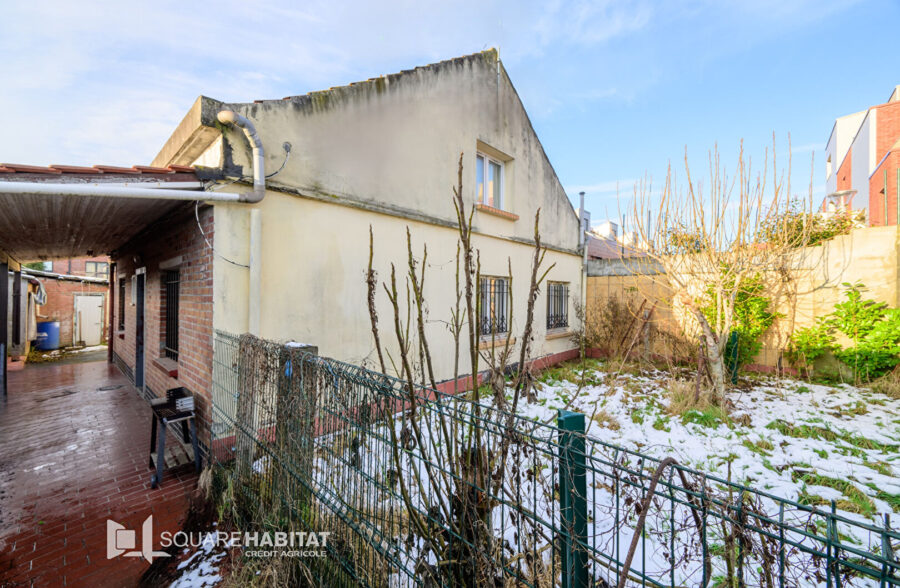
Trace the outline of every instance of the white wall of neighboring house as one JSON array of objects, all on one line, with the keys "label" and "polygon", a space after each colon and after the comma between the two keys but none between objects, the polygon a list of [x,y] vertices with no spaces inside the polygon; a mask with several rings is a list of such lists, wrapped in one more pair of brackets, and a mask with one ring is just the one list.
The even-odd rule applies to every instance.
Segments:
[{"label": "white wall of neighboring house", "polygon": [[836,119],[831,135],[826,146],[826,194],[830,194],[836,191],[837,172],[845,158],[867,112],[866,110],[844,116]]},{"label": "white wall of neighboring house", "polygon": [[852,145],[852,151],[851,178],[852,186],[856,193],[853,198],[853,209],[868,211],[869,203],[869,177],[876,166],[876,124],[877,110],[869,110],[865,118],[861,124]]}]

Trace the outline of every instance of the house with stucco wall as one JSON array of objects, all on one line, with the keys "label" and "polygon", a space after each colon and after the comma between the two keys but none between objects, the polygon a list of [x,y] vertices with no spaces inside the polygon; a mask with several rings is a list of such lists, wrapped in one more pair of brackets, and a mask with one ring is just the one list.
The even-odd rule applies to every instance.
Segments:
[{"label": "house with stucco wall", "polygon": [[[250,144],[239,129],[222,127],[216,114],[226,109],[251,119],[263,144],[267,174],[265,198],[257,204],[216,203],[207,214],[212,248],[209,295],[212,329],[235,333],[252,332],[267,339],[303,341],[317,346],[321,354],[357,364],[374,361],[366,297],[369,227],[374,233],[374,266],[382,280],[390,274],[391,263],[405,266],[407,226],[416,250],[429,246],[426,289],[432,349],[449,351],[451,340],[446,325],[454,300],[457,229],[452,193],[462,152],[464,200],[474,206],[475,246],[480,250],[482,283],[492,285],[488,303],[501,310],[494,331],[515,338],[524,316],[535,212],[540,207],[542,240],[548,248],[546,266],[554,265],[538,304],[535,356],[569,354],[574,347],[569,337],[581,278],[578,219],[546,155],[496,51],[492,50],[312,94],[236,104],[200,97],[153,162],[152,166],[187,165],[213,170],[226,181],[238,180],[222,190],[242,190],[252,167]],[[452,352],[435,353],[437,378],[452,377]],[[116,263],[121,276],[135,271],[126,255]],[[379,315],[392,316],[386,299],[379,297]],[[514,283],[506,281],[507,259],[512,263]],[[258,270],[250,269],[254,255],[261,260]],[[505,324],[512,308],[512,324]]]},{"label": "house with stucco wall", "polygon": [[[0,192],[33,192],[27,207],[16,194],[10,194],[11,223],[27,226],[41,221],[30,216],[32,204],[60,207],[60,216],[94,210],[89,222],[67,226],[54,248],[46,239],[32,243],[0,242],[3,251],[46,258],[86,246],[110,255],[110,357],[147,396],[162,396],[167,389],[183,385],[197,394],[200,411],[209,419],[212,394],[215,332],[251,333],[268,340],[309,342],[323,355],[356,364],[376,366],[366,293],[370,227],[374,238],[373,265],[381,282],[390,277],[392,263],[402,272],[407,262],[407,228],[418,256],[428,246],[424,295],[427,305],[427,328],[436,378],[447,386],[454,376],[453,341],[447,326],[455,300],[457,219],[452,197],[462,153],[464,202],[473,209],[473,244],[480,256],[480,348],[485,352],[504,344],[519,345],[526,309],[536,210],[541,209],[540,229],[548,274],[537,301],[532,357],[547,363],[574,357],[575,304],[582,292],[582,257],[577,217],[495,49],[320,92],[244,103],[226,103],[203,96],[197,99],[150,166],[92,168],[5,166]],[[380,286],[377,304],[387,354],[397,355],[390,329],[392,309]],[[12,187],[20,179],[31,187]],[[254,197],[243,198],[252,184]]]}]

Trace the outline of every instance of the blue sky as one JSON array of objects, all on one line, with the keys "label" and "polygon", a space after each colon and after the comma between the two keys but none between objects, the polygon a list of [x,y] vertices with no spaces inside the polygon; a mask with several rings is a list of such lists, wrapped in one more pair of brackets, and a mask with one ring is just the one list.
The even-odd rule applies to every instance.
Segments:
[{"label": "blue sky", "polygon": [[679,167],[686,147],[695,167],[703,167],[708,149],[718,144],[726,164],[732,166],[740,139],[756,163],[776,133],[781,161],[786,162],[788,132],[793,144],[793,192],[807,192],[811,155],[815,152],[814,191],[819,198],[824,192],[823,149],[835,117],[883,102],[900,79],[900,62],[892,26],[900,21],[898,0],[739,0],[555,2],[433,2],[427,1],[341,2],[160,2],[140,4],[117,0],[105,2],[6,2],[0,28],[0,54],[4,62],[0,106],[6,139],[0,147],[0,161],[40,164],[148,164],[199,93],[227,101],[278,98],[339,85],[497,46],[552,163],[571,198],[584,188],[594,219],[617,215],[616,184],[625,192],[645,173],[660,181],[670,160]]}]

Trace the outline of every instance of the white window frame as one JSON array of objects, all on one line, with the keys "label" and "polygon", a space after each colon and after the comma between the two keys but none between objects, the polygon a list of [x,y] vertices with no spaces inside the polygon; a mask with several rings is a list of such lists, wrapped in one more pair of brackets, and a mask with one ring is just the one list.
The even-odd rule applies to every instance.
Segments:
[{"label": "white window frame", "polygon": [[[483,182],[484,188],[481,199],[477,203],[500,210],[504,210],[505,198],[505,162],[502,160],[487,154],[481,151],[476,151],[476,193],[478,188],[477,179],[477,162],[478,158],[484,159],[483,178]],[[485,200],[487,189],[487,181],[490,163],[494,163],[498,165],[500,172],[499,185],[499,203],[488,204]]]}]

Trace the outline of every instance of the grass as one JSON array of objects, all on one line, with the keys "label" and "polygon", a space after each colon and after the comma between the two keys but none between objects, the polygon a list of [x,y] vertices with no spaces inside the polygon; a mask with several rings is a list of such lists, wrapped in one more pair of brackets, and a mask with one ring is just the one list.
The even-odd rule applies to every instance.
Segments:
[{"label": "grass", "polygon": [[702,410],[698,410],[694,409],[686,411],[682,416],[682,423],[685,424],[693,423],[708,428],[716,428],[722,424],[730,426],[731,421],[725,409],[717,406],[709,406]]},{"label": "grass", "polygon": [[583,363],[579,360],[571,360],[542,370],[537,380],[546,384],[559,384],[567,381],[576,385],[597,386],[604,384],[605,375],[598,371],[604,366],[599,360],[587,358]]},{"label": "grass", "polygon": [[870,468],[879,473],[886,476],[893,476],[893,471],[890,465],[883,461],[863,461],[863,465]]},{"label": "grass", "polygon": [[656,430],[668,432],[670,431],[670,427],[668,425],[670,419],[664,416],[660,415],[656,419],[653,424],[653,428]]},{"label": "grass", "polygon": [[755,454],[766,457],[771,455],[771,451],[775,449],[772,443],[764,439],[755,442],[745,439],[742,443],[743,446]]},{"label": "grass", "polygon": [[817,439],[833,442],[840,441],[859,448],[869,450],[877,450],[882,452],[895,451],[899,449],[897,445],[880,443],[862,436],[842,431],[835,431],[828,428],[805,424],[796,425],[777,418],[765,427],[774,430],[784,435],[796,438]]},{"label": "grass", "polygon": [[592,420],[601,427],[609,429],[613,431],[618,431],[621,427],[621,426],[617,419],[607,411],[605,409],[601,409],[594,414]]},{"label": "grass", "polygon": [[839,500],[836,504],[837,508],[849,512],[870,516],[875,514],[876,508],[871,499],[850,481],[833,478],[812,472],[803,472],[796,470],[791,475],[793,482],[800,482],[804,483],[804,489],[801,493],[805,492],[806,485],[829,487],[842,493],[847,500]]},{"label": "grass", "polygon": [[876,490],[876,498],[885,502],[889,504],[895,513],[900,513],[900,495],[896,494],[891,494],[879,489],[880,490]]}]

